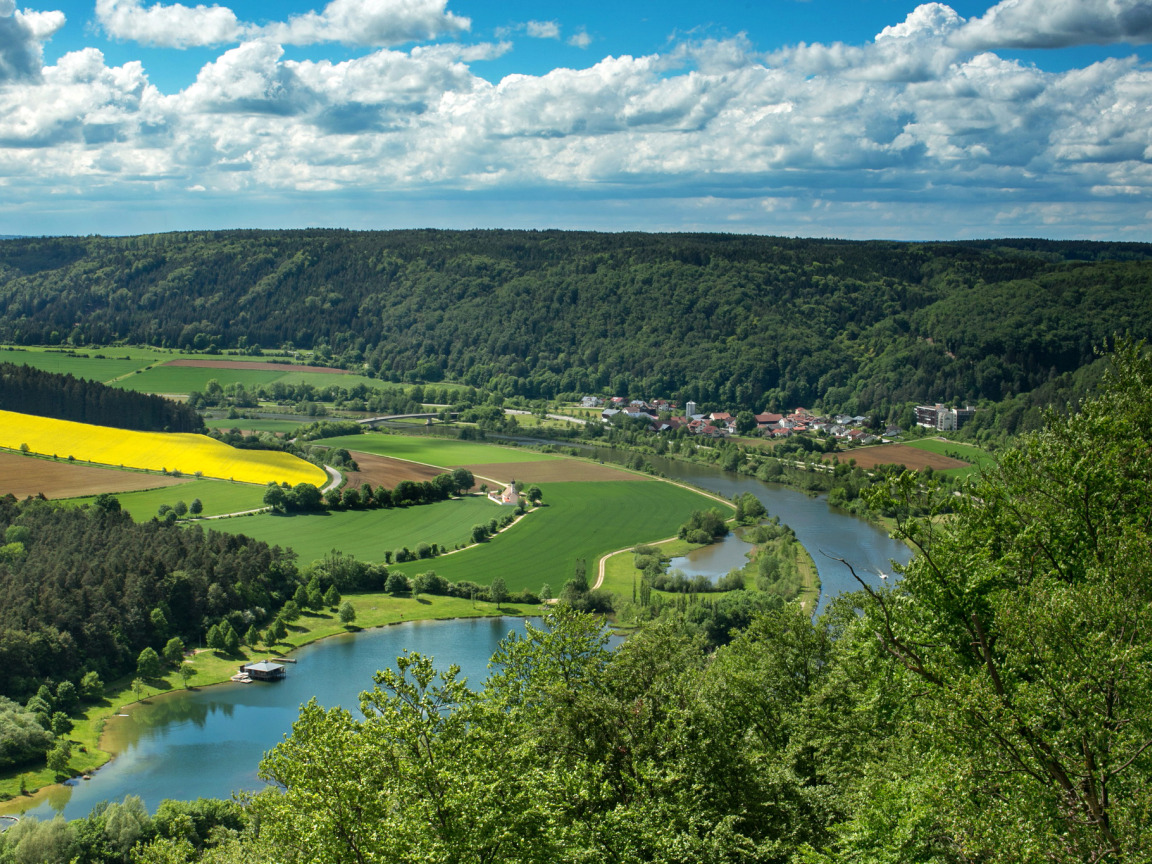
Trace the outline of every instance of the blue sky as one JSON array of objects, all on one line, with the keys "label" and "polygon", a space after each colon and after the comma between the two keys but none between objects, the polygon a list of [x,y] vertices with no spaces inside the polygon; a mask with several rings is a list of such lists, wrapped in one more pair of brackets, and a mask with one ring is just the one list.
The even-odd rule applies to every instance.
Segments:
[{"label": "blue sky", "polygon": [[796,0],[594,3],[577,0],[352,0],[184,4],[118,0],[74,0],[25,6],[0,0],[0,234],[116,234],[231,227],[492,227],[702,231],[899,239],[1031,236],[1152,241],[1152,0],[1015,0],[918,4],[893,0]]}]

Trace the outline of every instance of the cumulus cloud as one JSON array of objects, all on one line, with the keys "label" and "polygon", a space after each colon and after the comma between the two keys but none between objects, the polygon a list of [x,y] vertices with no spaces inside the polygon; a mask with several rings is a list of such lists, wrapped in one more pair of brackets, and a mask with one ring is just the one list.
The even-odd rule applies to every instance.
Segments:
[{"label": "cumulus cloud", "polygon": [[50,37],[65,24],[65,15],[58,11],[40,12],[28,10],[16,11],[14,0],[0,0],[0,82],[34,79],[40,75],[42,64],[42,42]]},{"label": "cumulus cloud", "polygon": [[[292,60],[266,30],[221,54],[182,92],[162,96],[136,63],[109,69],[98,51],[69,53],[27,86],[0,88],[0,184],[27,176],[65,178],[77,187],[138,182],[177,194],[198,186],[207,194],[338,191],[412,194],[431,188],[477,194],[512,189],[600,191],[609,198],[629,189],[684,200],[758,202],[731,212],[751,225],[766,213],[818,223],[822,213],[851,206],[865,227],[869,208],[921,213],[933,196],[982,203],[986,226],[1028,207],[1035,225],[1079,210],[1106,213],[1108,207],[1147,207],[1152,183],[1152,71],[1135,59],[1112,59],[1057,74],[958,43],[968,24],[945,4],[923,4],[864,44],[802,44],[765,56],[745,37],[675,43],[666,53],[602,58],[584,68],[556,69],[542,75],[510,75],[493,84],[474,73],[469,64],[506,52],[508,43],[469,45],[448,41],[401,50],[385,46],[344,62]],[[325,8],[329,39],[344,27],[332,4]],[[24,45],[51,26],[24,19]],[[438,11],[434,27],[447,27],[443,3],[410,4]]]},{"label": "cumulus cloud", "polygon": [[581,49],[585,49],[589,47],[593,41],[591,36],[585,30],[580,30],[567,40],[567,44]]},{"label": "cumulus cloud", "polygon": [[245,30],[231,9],[217,5],[188,7],[181,4],[163,5],[158,3],[145,8],[141,0],[96,0],[96,16],[105,32],[113,38],[134,41],[150,45],[179,48],[214,45],[238,41]]},{"label": "cumulus cloud", "polygon": [[560,39],[560,28],[557,22],[553,21],[537,21],[533,20],[526,23],[526,32],[529,37],[541,39]]},{"label": "cumulus cloud", "polygon": [[471,24],[470,19],[446,11],[447,0],[333,0],[319,13],[313,12],[291,17],[287,23],[272,24],[265,28],[264,36],[283,43],[303,45],[324,42],[339,42],[350,45],[389,46],[414,41],[424,41],[469,31]]},{"label": "cumulus cloud", "polygon": [[955,35],[955,43],[967,49],[1024,48],[1056,48],[1089,44],[1101,45],[1124,42],[1142,44],[1152,43],[1152,7],[1147,0],[1003,0],[981,17],[971,19]]}]

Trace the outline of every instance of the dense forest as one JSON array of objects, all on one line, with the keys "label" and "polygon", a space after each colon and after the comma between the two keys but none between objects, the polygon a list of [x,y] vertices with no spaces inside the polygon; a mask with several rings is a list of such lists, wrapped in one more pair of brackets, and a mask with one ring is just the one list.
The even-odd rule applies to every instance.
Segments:
[{"label": "dense forest", "polygon": [[76,378],[72,375],[42,371],[29,366],[0,362],[0,409],[71,421],[133,430],[169,432],[201,432],[205,430],[203,419],[192,406],[159,396],[114,388],[98,382]]},{"label": "dense forest", "polygon": [[78,680],[91,670],[108,680],[135,669],[139,653],[148,646],[159,651],[174,635],[195,646],[213,624],[226,620],[241,633],[253,624],[264,624],[291,596],[298,584],[292,553],[240,536],[158,521],[136,524],[113,497],[104,495],[92,507],[68,508],[33,499],[18,503],[10,496],[0,498],[0,528],[6,542],[0,549],[0,695],[25,698],[45,681]]},{"label": "dense forest", "polygon": [[724,235],[495,231],[430,231],[361,232],[313,230],[204,232],[117,238],[43,238],[0,241],[0,340],[24,344],[105,344],[121,341],[215,351],[291,346],[315,350],[318,359],[396,381],[450,381],[531,398],[593,392],[673,398],[756,410],[814,406],[845,412],[884,411],[910,401],[999,401],[1038,388],[1091,362],[1094,350],[1118,334],[1152,337],[1152,245],[1016,240],[943,244],[827,241]]}]

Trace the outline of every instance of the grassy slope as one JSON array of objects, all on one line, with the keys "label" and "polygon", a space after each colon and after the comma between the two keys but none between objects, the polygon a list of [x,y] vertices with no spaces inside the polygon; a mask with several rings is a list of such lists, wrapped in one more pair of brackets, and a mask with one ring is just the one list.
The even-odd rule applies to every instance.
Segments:
[{"label": "grassy slope", "polygon": [[[207,516],[223,514],[257,508],[263,506],[264,486],[205,479],[175,486],[137,492],[119,493],[115,496],[120,500],[122,509],[129,511],[137,522],[146,522],[155,515],[162,504],[174,505],[179,499],[188,504],[195,498],[200,498],[204,508],[202,515]],[[93,498],[74,498],[67,501],[82,503],[90,502]],[[216,527],[212,524],[205,527]]]},{"label": "grassy slope", "polygon": [[535,451],[482,443],[449,439],[413,437],[375,433],[325,439],[322,443],[330,446],[441,466],[448,468],[461,465],[526,462],[559,458]]},{"label": "grassy slope", "polygon": [[304,565],[321,558],[334,548],[365,561],[383,561],[385,552],[406,546],[414,550],[419,542],[436,543],[450,547],[468,542],[472,526],[503,514],[501,508],[484,497],[472,496],[466,498],[405,508],[359,511],[337,511],[321,514],[299,514],[290,516],[263,514],[212,522],[205,526],[217,530],[242,534],[282,547],[290,547],[298,553],[298,564]]},{"label": "grassy slope", "polygon": [[507,532],[475,548],[444,557],[401,565],[398,569],[410,574],[432,569],[451,581],[468,580],[487,585],[497,576],[502,576],[511,591],[527,588],[537,592],[543,583],[549,583],[555,593],[572,576],[577,558],[585,559],[589,584],[595,582],[598,557],[617,548],[672,536],[694,510],[712,506],[709,500],[692,491],[666,483],[598,482],[550,483],[544,492],[547,504]]},{"label": "grassy slope", "polygon": [[284,375],[280,371],[217,369],[198,367],[158,366],[116,381],[114,386],[137,391],[170,394],[186,394],[194,390],[204,391],[209,380],[216,379],[222,386],[231,383],[242,383],[246,388],[260,384],[269,384]]},{"label": "grassy slope", "polygon": [[989,467],[995,463],[995,456],[982,449],[972,445],[935,438],[927,438],[902,442],[912,447],[943,455],[949,455],[971,463],[970,467],[949,469],[940,473],[951,476],[965,477],[978,474],[984,467]]}]

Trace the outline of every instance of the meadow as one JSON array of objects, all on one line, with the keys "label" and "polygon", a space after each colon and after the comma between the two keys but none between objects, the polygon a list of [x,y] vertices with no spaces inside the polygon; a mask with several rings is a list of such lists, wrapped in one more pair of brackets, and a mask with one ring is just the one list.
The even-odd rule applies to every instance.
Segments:
[{"label": "meadow", "polygon": [[[420,542],[450,547],[470,543],[471,527],[510,512],[482,496],[469,496],[438,503],[401,508],[359,511],[331,511],[324,513],[284,515],[263,514],[213,521],[204,527],[244,535],[275,545],[292,548],[298,554],[298,563],[303,565],[322,558],[333,549],[366,561],[383,561],[385,554],[405,546],[413,551]],[[520,525],[512,528],[512,533],[520,530]],[[427,570],[433,563],[425,560]],[[525,521],[537,518],[535,513]]]},{"label": "meadow", "polygon": [[509,530],[476,547],[433,560],[405,563],[397,568],[410,575],[432,569],[450,581],[468,580],[487,585],[497,576],[503,577],[510,591],[526,589],[537,591],[547,582],[556,594],[573,574],[577,558],[586,561],[588,584],[595,583],[598,557],[622,547],[668,538],[695,510],[716,506],[716,502],[690,490],[664,482],[643,483],[602,481],[558,483],[543,487],[545,505]]},{"label": "meadow", "polygon": [[189,474],[201,473],[207,476],[265,485],[269,481],[323,485],[327,479],[323,470],[290,454],[264,451],[238,450],[203,435],[142,432],[90,425],[5,411],[0,411],[0,447],[19,451],[24,444],[33,453],[106,465]]},{"label": "meadow", "polygon": [[448,468],[473,464],[484,464],[529,462],[560,458],[536,451],[454,439],[423,437],[412,437],[379,433],[360,434],[326,439],[322,442],[328,446],[419,462]]},{"label": "meadow", "polygon": [[221,369],[199,367],[158,365],[112,382],[112,386],[143,392],[166,394],[187,394],[193,391],[204,391],[209,381],[214,379],[223,385],[231,383],[242,383],[246,388],[270,384],[286,374],[277,370]]},{"label": "meadow", "polygon": [[978,447],[972,445],[950,441],[939,438],[926,438],[921,440],[907,442],[907,446],[955,458],[971,463],[972,467],[965,469],[954,469],[945,473],[965,476],[978,473],[984,468],[993,466],[996,460],[994,455]]},{"label": "meadow", "polygon": [[[195,479],[173,487],[116,493],[115,497],[120,501],[122,508],[132,514],[134,521],[145,522],[156,516],[161,505],[174,506],[178,500],[190,505],[192,499],[199,498],[203,506],[202,516],[213,516],[249,510],[263,507],[264,486],[211,479]],[[68,500],[77,503],[90,503],[93,497],[79,497]],[[212,522],[204,527],[214,527],[218,523]]]},{"label": "meadow", "polygon": [[229,431],[233,429],[244,431],[282,433],[289,434],[309,422],[312,418],[302,417],[298,420],[289,420],[254,418],[238,418],[234,419],[222,418],[205,418],[205,425],[211,429]]}]

